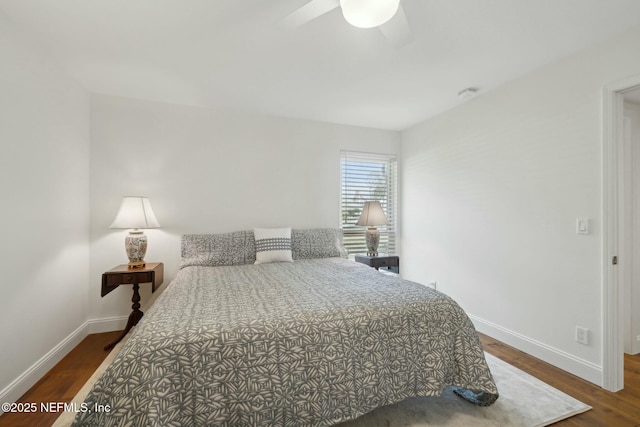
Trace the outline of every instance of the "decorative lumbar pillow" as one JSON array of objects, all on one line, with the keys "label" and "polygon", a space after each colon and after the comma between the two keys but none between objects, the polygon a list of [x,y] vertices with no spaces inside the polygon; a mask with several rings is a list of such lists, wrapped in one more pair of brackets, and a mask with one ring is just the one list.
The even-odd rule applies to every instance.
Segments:
[{"label": "decorative lumbar pillow", "polygon": [[291,228],[281,228],[261,229],[257,228],[253,230],[254,232],[256,255],[256,259],[255,264],[278,262],[293,262],[291,247]]}]

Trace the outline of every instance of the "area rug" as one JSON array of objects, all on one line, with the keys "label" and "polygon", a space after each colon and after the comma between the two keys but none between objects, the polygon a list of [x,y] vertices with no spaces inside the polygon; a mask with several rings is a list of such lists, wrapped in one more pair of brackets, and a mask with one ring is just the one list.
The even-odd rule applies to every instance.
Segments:
[{"label": "area rug", "polygon": [[[339,427],[431,427],[439,426],[456,427],[530,427],[545,426],[589,410],[590,407],[528,374],[487,353],[486,358],[497,385],[500,395],[498,401],[490,407],[480,407],[469,403],[448,390],[442,396],[433,398],[411,398],[396,404],[379,408],[355,420],[339,424]],[[73,402],[81,403],[93,385],[118,353],[121,342],[113,350],[74,398]],[[75,413],[62,413],[52,427],[66,427],[71,426]]]},{"label": "area rug", "polygon": [[500,395],[498,400],[492,406],[486,407],[475,406],[457,396],[450,390],[445,391],[442,396],[434,398],[410,398],[396,404],[377,409],[355,420],[339,424],[338,427],[398,427],[402,426],[421,427],[445,426],[450,427],[531,427],[546,426],[586,411],[592,408],[528,374],[485,352],[486,359],[493,375]]}]

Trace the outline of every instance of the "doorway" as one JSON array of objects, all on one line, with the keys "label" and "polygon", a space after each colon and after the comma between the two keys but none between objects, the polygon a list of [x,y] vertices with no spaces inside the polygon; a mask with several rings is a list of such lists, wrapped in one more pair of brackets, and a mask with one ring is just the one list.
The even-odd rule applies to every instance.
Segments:
[{"label": "doorway", "polygon": [[623,248],[626,268],[621,283],[624,297],[623,318],[623,347],[624,353],[634,355],[640,353],[640,211],[640,89],[636,89],[623,93],[623,145],[624,191],[622,204],[624,221],[623,228],[627,230]]},{"label": "doorway", "polygon": [[[631,129],[630,119],[625,119],[625,95],[628,102],[634,100],[636,93],[640,88],[640,76],[634,76],[605,86],[603,93],[603,240],[603,360],[602,386],[609,391],[618,391],[624,387],[624,360],[625,338],[629,344],[631,327],[635,324],[627,310],[629,294],[632,290],[633,229],[632,186],[634,168],[631,159],[631,138],[625,139],[625,126],[628,135]],[[640,251],[640,241],[636,246],[636,251]]]}]

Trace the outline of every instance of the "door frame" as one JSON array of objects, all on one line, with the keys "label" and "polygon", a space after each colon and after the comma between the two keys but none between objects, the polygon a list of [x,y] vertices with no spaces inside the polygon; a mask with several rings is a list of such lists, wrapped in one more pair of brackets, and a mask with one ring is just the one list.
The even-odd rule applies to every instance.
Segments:
[{"label": "door frame", "polygon": [[[640,87],[640,75],[636,75],[605,85],[603,89],[603,111],[602,168],[603,187],[602,196],[603,238],[602,243],[602,329],[603,333],[602,354],[602,387],[610,391],[618,391],[624,387],[624,353],[623,349],[624,307],[623,282],[626,271],[629,267],[622,251],[630,231],[625,228],[624,213],[625,200],[624,185],[624,146],[623,123],[624,112],[623,93]],[[614,265],[614,257],[618,259]]]}]

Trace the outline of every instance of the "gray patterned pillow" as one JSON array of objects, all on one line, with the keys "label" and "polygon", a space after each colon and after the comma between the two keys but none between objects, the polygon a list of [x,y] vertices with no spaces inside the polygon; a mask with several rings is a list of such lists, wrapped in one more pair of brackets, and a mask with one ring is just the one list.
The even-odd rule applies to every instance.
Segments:
[{"label": "gray patterned pillow", "polygon": [[347,252],[343,245],[343,235],[342,230],[330,228],[320,228],[318,229],[293,229],[291,234],[292,246],[292,256],[294,260],[301,259],[323,258],[336,257],[347,258]]},{"label": "gray patterned pillow", "polygon": [[214,234],[182,235],[181,250],[182,259],[179,268],[181,268],[192,265],[211,266],[253,264],[256,259],[256,255],[254,235],[252,231],[239,231],[230,233]]}]

